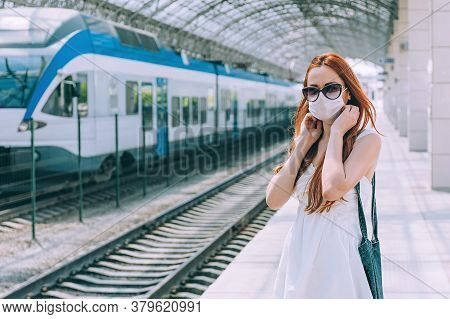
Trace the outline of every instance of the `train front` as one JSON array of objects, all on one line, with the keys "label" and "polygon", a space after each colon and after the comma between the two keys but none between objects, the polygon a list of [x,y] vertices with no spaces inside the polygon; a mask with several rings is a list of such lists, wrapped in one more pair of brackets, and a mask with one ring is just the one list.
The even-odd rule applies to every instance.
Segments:
[{"label": "train front", "polygon": [[[0,194],[8,185],[12,185],[17,181],[27,178],[31,163],[29,120],[33,114],[34,109],[30,109],[30,102],[46,68],[62,45],[60,39],[66,35],[83,26],[78,13],[72,10],[36,8],[10,8],[8,9],[0,9]],[[37,121],[41,127],[45,123]]]}]

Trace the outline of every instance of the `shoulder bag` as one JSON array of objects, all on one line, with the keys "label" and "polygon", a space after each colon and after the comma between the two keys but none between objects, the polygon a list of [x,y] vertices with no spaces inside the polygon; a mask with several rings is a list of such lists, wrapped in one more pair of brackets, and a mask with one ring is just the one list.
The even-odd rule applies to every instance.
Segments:
[{"label": "shoulder bag", "polygon": [[377,228],[376,200],[375,197],[375,171],[372,180],[372,199],[371,214],[373,229],[373,233],[371,241],[368,239],[367,230],[362,202],[360,194],[360,182],[355,186],[358,198],[358,210],[360,227],[362,235],[362,239],[358,246],[358,249],[364,269],[371,291],[372,295],[374,299],[383,299],[382,274],[381,256],[380,249],[380,244],[378,239]]}]

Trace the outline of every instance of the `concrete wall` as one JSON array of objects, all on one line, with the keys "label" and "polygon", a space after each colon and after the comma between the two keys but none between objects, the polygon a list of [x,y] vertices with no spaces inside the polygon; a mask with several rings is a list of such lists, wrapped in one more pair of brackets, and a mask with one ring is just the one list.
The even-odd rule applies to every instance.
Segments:
[{"label": "concrete wall", "polygon": [[410,151],[428,152],[431,168],[431,175],[429,181],[430,187],[435,190],[450,191],[450,2],[443,0],[399,0],[398,19],[394,21],[394,29],[388,49],[388,57],[393,58],[393,64],[386,64],[385,69],[387,76],[385,83],[384,99],[385,111],[401,137],[407,137]]}]

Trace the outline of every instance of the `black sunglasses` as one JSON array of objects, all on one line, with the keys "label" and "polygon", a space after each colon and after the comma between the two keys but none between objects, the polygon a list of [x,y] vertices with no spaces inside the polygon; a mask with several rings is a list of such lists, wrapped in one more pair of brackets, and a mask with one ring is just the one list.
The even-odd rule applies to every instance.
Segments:
[{"label": "black sunglasses", "polygon": [[330,83],[326,85],[321,89],[316,88],[318,87],[310,86],[305,87],[301,90],[304,96],[309,102],[313,102],[317,100],[319,96],[319,93],[322,92],[327,99],[333,100],[339,98],[343,90],[343,86],[341,84],[337,83]]}]

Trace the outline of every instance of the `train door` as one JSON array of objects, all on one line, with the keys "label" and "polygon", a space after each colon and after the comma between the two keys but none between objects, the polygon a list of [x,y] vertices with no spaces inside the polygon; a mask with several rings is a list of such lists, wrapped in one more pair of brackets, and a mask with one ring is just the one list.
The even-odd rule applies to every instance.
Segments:
[{"label": "train door", "polygon": [[237,93],[238,92],[234,91],[232,102],[233,118],[233,127],[232,134],[233,138],[237,138],[239,136],[238,121],[239,116],[238,111],[238,102]]},{"label": "train door", "polygon": [[159,156],[163,156],[167,155],[169,150],[168,131],[168,111],[167,82],[167,78],[156,78],[156,97],[157,119],[157,146],[156,151]]},{"label": "train door", "polygon": [[154,127],[153,118],[153,112],[154,110],[153,105],[154,101],[153,92],[153,83],[150,81],[146,82],[142,82],[140,88],[140,105],[141,109],[142,137],[142,152],[143,152],[142,156],[143,160],[146,153],[147,146],[155,143],[153,135],[153,125]]}]

